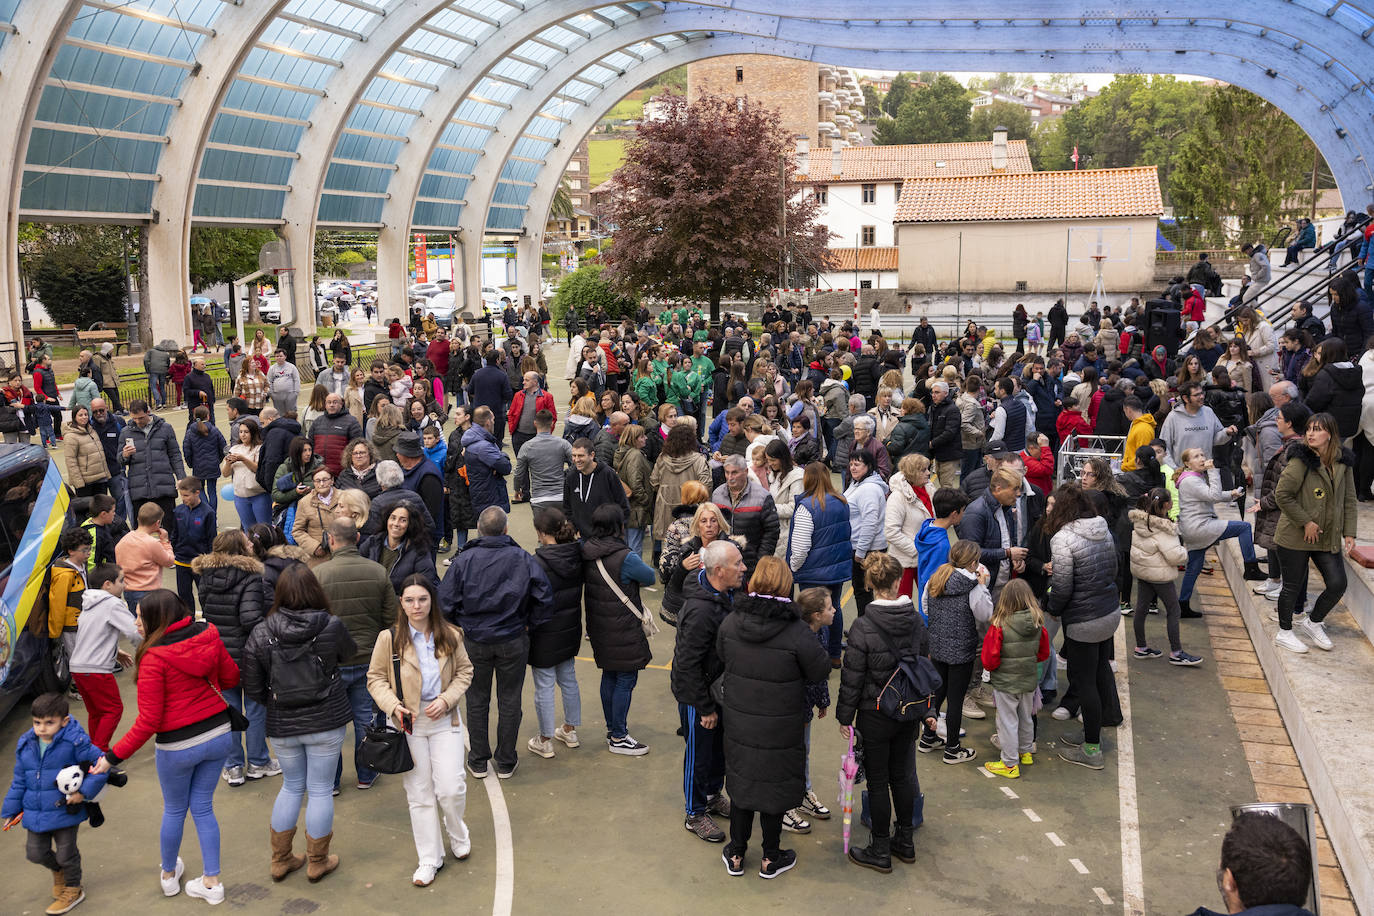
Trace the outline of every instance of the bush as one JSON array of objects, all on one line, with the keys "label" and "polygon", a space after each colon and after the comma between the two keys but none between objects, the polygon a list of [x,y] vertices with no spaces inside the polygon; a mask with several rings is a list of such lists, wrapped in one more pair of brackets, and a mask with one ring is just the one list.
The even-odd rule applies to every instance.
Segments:
[{"label": "bush", "polygon": [[632,317],[639,304],[635,299],[618,295],[601,276],[604,268],[598,264],[586,264],[563,279],[551,304],[551,312],[556,322],[561,322],[569,307],[575,307],[583,320],[590,309],[595,308],[613,318]]},{"label": "bush", "polygon": [[98,321],[126,321],[126,284],[122,268],[117,262],[99,260],[89,252],[77,246],[61,246],[50,249],[35,260],[31,272],[33,291],[57,326],[68,324],[84,329]]}]

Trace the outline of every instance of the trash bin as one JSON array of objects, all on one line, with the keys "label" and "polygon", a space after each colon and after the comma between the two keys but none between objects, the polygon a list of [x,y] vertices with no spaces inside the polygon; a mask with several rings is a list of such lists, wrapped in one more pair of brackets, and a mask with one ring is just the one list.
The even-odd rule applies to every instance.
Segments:
[{"label": "trash bin", "polygon": [[1320,898],[1318,883],[1319,877],[1319,868],[1313,807],[1303,803],[1254,803],[1232,806],[1231,810],[1233,818],[1245,813],[1259,813],[1276,817],[1295,830],[1308,845],[1311,862],[1311,881],[1306,908],[1316,916],[1320,916],[1319,904]]}]

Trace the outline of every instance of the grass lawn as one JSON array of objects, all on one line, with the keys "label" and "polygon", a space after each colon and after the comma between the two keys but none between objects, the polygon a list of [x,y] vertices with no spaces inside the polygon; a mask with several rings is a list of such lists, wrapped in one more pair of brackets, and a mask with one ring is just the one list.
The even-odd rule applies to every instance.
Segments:
[{"label": "grass lawn", "polygon": [[589,178],[591,187],[595,187],[603,182],[624,162],[626,141],[620,140],[589,140]]},{"label": "grass lawn", "polygon": [[618,102],[607,114],[603,120],[638,120],[642,115],[644,104],[642,99],[636,98],[631,95]]}]

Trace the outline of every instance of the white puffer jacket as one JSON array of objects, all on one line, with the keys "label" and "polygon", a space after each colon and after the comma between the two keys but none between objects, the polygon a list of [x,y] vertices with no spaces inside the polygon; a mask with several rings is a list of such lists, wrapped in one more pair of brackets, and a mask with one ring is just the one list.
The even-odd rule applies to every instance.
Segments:
[{"label": "white puffer jacket", "polygon": [[[889,479],[891,492],[886,505],[883,532],[888,544],[887,552],[905,568],[912,569],[917,567],[917,550],[915,540],[922,522],[931,516],[904,475],[900,471]],[[928,496],[933,498],[935,487],[928,482],[925,488]]]},{"label": "white puffer jacket", "polygon": [[1129,517],[1133,524],[1133,534],[1130,556],[1130,567],[1132,575],[1138,579],[1153,583],[1173,582],[1178,576],[1177,567],[1186,563],[1187,553],[1178,537],[1178,525],[1171,520],[1151,515],[1140,509],[1130,509]]}]

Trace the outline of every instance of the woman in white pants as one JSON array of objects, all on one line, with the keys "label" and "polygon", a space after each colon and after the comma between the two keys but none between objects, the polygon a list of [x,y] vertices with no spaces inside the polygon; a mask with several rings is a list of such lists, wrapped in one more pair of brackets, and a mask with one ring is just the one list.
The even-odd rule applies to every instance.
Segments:
[{"label": "woman in white pants", "polygon": [[[464,816],[466,796],[463,731],[458,702],[472,681],[473,667],[464,648],[461,632],[442,617],[435,588],[421,575],[410,576],[402,584],[397,626],[378,635],[367,678],[368,691],[379,708],[405,730],[414,768],[403,775],[418,860],[412,881],[417,886],[429,886],[444,861],[443,830],[447,830],[451,850],[458,861],[469,857],[471,844]],[[400,663],[400,697],[393,673],[393,641]]]}]

